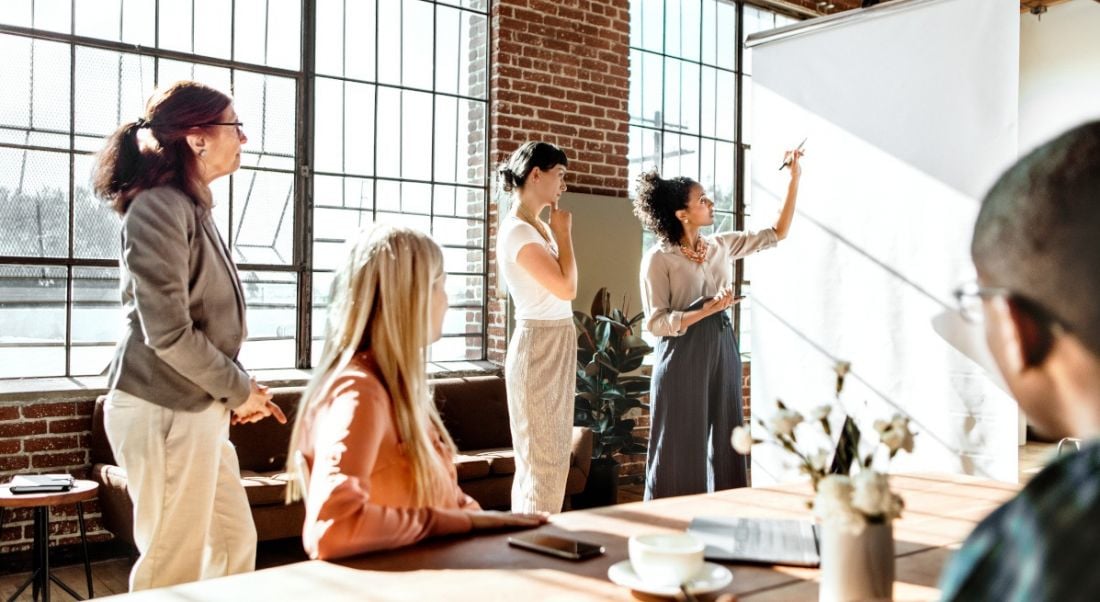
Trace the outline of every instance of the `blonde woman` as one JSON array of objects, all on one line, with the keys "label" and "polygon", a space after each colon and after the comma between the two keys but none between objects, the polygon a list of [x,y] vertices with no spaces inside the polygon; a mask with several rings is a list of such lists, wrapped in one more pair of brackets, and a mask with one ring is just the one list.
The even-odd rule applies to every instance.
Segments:
[{"label": "blonde woman", "polygon": [[[358,237],[334,283],[323,354],[303,397],[290,444],[290,500],[305,496],[306,514],[302,544],[313,559],[327,559],[405,546],[429,537],[499,527],[534,527],[546,522],[546,516],[482,511],[476,502],[460,490],[452,460],[456,449],[440,419],[425,377],[428,346],[440,338],[447,301],[442,255],[438,246],[426,235],[411,229],[377,226]],[[297,490],[296,483],[305,483],[305,491]]]},{"label": "blonde woman", "polygon": [[[576,380],[576,337],[571,304],[577,293],[577,272],[571,235],[572,214],[558,207],[558,201],[567,188],[564,181],[568,162],[564,151],[545,142],[528,142],[519,147],[500,170],[504,190],[512,193],[512,210],[503,219],[497,237],[497,261],[515,306],[516,327],[508,348],[505,369],[510,423],[515,455],[515,474],[511,490],[513,512],[559,512],[562,508],[568,471]],[[538,216],[545,208],[550,207],[548,227]]]}]

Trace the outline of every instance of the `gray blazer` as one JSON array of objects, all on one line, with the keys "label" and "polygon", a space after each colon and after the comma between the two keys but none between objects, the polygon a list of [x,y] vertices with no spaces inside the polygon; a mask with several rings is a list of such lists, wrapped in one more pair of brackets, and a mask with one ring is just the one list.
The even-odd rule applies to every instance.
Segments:
[{"label": "gray blazer", "polygon": [[109,371],[109,386],[173,410],[201,411],[215,400],[233,409],[246,401],[250,393],[250,378],[235,359],[246,336],[244,298],[236,268],[209,212],[201,209],[177,188],[165,186],[139,192],[122,219],[121,240],[121,296],[127,320],[126,330],[118,345]]}]

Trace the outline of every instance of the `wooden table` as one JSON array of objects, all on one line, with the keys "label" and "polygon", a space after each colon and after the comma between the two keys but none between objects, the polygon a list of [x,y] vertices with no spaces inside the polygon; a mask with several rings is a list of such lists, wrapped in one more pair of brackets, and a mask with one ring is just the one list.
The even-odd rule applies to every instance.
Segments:
[{"label": "wooden table", "polygon": [[45,602],[50,601],[50,582],[53,582],[78,600],[84,600],[72,588],[51,574],[49,566],[49,509],[53,506],[69,504],[77,504],[81,540],[83,547],[86,580],[89,599],[94,596],[89,558],[88,554],[83,502],[93,499],[97,496],[98,484],[88,480],[75,480],[72,489],[62,492],[19,494],[12,494],[8,485],[0,486],[0,527],[2,527],[6,509],[25,508],[32,508],[34,512],[34,529],[31,576],[11,597],[8,602],[12,602],[29,586],[33,584],[32,593],[35,600],[41,595]]},{"label": "wooden table", "polygon": [[[433,540],[408,549],[357,557],[333,563],[317,561],[298,563],[249,574],[136,594],[137,599],[270,600],[278,599],[371,600],[617,600],[656,599],[610,583],[606,572],[611,565],[627,558],[627,539],[633,534],[685,530],[693,517],[717,515],[807,519],[811,493],[808,483],[726,491],[713,494],[664,499],[561,514],[541,530],[573,536],[606,546],[606,555],[576,563],[509,547],[504,533]],[[980,520],[1017,492],[1019,486],[963,476],[929,475],[893,476],[893,487],[904,497],[908,511],[895,523],[896,567],[895,600],[924,600],[938,598],[936,585],[941,569],[950,555]],[[736,594],[739,601],[792,600],[817,600],[817,569],[729,565],[734,580],[723,592]]]}]

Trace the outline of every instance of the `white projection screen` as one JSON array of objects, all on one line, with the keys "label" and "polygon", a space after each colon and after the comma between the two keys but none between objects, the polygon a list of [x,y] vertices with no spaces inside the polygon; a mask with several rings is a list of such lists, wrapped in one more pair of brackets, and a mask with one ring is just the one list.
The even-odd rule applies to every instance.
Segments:
[{"label": "white projection screen", "polygon": [[[774,411],[776,398],[803,412],[833,399],[832,361],[843,358],[853,365],[841,403],[867,433],[874,419],[905,413],[918,433],[914,455],[899,454],[891,470],[969,473],[1011,482],[1017,481],[1018,408],[982,363],[973,340],[945,311],[954,306],[951,290],[975,275],[968,250],[973,223],[984,192],[1017,155],[1019,46],[1019,4],[1002,0],[901,0],[798,24],[749,37],[753,72],[750,228],[771,225],[786,191],[787,171],[777,171],[783,152],[808,137],[798,209],[789,238],[776,249],[748,258],[745,271],[751,282],[752,414],[764,419]],[[773,446],[754,446],[751,481],[758,485],[798,478],[790,457]],[[952,345],[932,325],[940,315],[951,332]]]}]

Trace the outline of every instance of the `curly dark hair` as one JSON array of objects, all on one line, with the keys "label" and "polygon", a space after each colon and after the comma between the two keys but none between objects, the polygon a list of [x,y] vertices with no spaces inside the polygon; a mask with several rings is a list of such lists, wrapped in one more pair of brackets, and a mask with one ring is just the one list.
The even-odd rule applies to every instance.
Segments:
[{"label": "curly dark hair", "polygon": [[687,177],[661,178],[658,172],[655,168],[638,176],[633,207],[633,211],[645,228],[655,233],[663,243],[677,244],[685,233],[683,227],[675,212],[687,206],[691,189],[699,183]]}]

